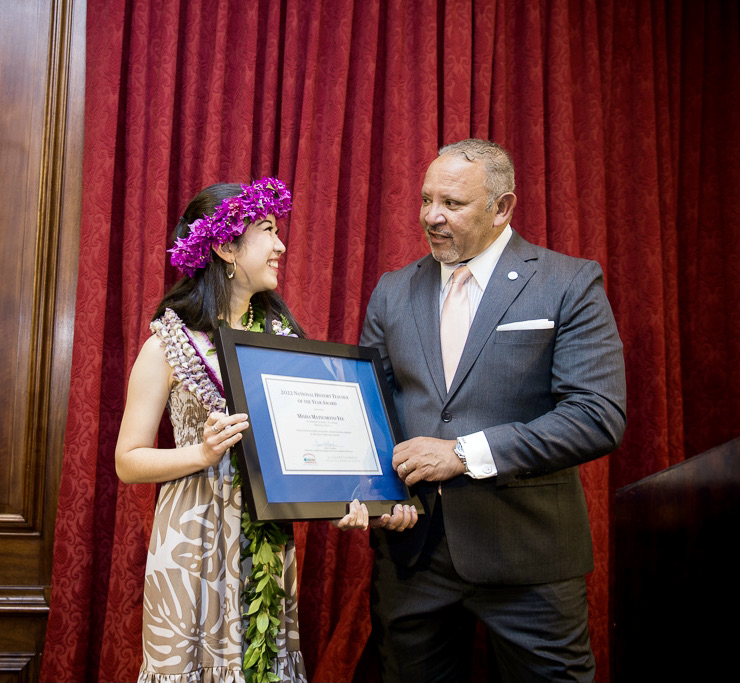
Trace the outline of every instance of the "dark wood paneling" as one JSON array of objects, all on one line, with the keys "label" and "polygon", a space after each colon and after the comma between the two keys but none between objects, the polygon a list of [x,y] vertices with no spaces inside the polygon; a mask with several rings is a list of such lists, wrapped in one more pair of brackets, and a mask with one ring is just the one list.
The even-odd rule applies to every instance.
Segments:
[{"label": "dark wood paneling", "polygon": [[735,679],[737,666],[734,649],[737,638],[737,620],[740,607],[740,555],[737,550],[740,515],[740,438],[618,490],[616,500],[616,563],[614,653],[615,683],[632,683],[643,681],[724,681]]},{"label": "dark wood paneling", "polygon": [[[11,331],[8,362],[0,365],[0,386],[10,390],[10,410],[3,410],[0,416],[0,432],[2,439],[0,452],[0,530],[38,531],[39,521],[29,496],[37,496],[43,479],[25,476],[26,468],[36,469],[33,457],[24,444],[31,406],[28,395],[31,366],[30,357],[35,288],[33,273],[36,259],[37,210],[39,205],[45,99],[46,63],[48,56],[49,11],[43,12],[38,3],[12,3],[5,1],[0,23],[0,44],[2,51],[0,70],[3,104],[0,110],[0,139],[3,145],[0,160],[0,177],[6,190],[3,214],[3,248],[0,253],[0,329]],[[44,68],[36,68],[40,61]]]},{"label": "dark wood paneling", "polygon": [[0,409],[0,681],[37,681],[47,615],[53,545],[53,534],[61,466],[71,359],[79,234],[84,104],[85,2],[66,0],[0,0],[0,185],[3,189],[0,228],[3,248],[0,252],[0,324],[5,340],[5,360],[0,366],[0,385],[5,396]]},{"label": "dark wood paneling", "polygon": [[38,661],[34,652],[29,653],[5,654],[0,653],[0,683],[29,683],[33,681],[37,681],[39,672]]}]

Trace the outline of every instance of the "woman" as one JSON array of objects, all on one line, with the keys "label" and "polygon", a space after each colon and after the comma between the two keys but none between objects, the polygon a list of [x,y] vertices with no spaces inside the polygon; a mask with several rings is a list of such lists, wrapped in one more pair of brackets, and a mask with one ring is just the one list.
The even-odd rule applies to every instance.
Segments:
[{"label": "woman", "polygon": [[[185,275],[162,300],[151,324],[153,334],[144,344],[132,370],[116,452],[116,473],[126,483],[151,482],[162,483],[156,509],[145,577],[143,629],[144,659],[138,681],[177,683],[200,681],[244,681],[243,655],[256,680],[265,675],[265,661],[282,681],[306,681],[298,642],[295,561],[292,538],[286,543],[276,579],[285,589],[276,657],[267,645],[244,643],[255,629],[245,630],[243,585],[251,570],[251,554],[239,560],[247,544],[240,530],[242,510],[241,494],[229,449],[240,440],[249,422],[246,414],[227,415],[212,337],[218,325],[283,334],[304,334],[281,298],[274,291],[278,283],[278,262],[285,250],[275,222],[291,209],[291,195],[283,183],[272,177],[248,185],[220,184],[207,187],[192,200],[177,225],[172,261]],[[164,406],[168,407],[177,445],[174,449],[153,448]],[[341,528],[368,528],[368,514],[365,506],[353,500],[349,514],[336,524]]]}]

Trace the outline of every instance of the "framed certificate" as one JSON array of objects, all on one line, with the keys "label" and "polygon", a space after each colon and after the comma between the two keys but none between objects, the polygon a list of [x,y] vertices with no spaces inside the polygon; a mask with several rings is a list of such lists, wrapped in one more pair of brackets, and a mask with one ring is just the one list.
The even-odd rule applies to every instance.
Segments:
[{"label": "framed certificate", "polygon": [[229,411],[248,413],[250,426],[235,447],[240,464],[244,500],[253,520],[294,520],[340,518],[346,514],[350,502],[356,498],[365,503],[371,516],[390,513],[396,503],[415,504],[421,514],[422,507],[418,498],[410,499],[409,490],[391,466],[393,448],[399,439],[400,429],[377,349],[222,328],[214,336]]}]

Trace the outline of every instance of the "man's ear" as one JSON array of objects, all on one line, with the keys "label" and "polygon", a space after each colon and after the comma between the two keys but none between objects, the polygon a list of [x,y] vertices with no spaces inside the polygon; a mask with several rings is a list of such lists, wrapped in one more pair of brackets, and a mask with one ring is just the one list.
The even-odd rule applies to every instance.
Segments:
[{"label": "man's ear", "polygon": [[512,192],[507,192],[499,197],[495,206],[494,226],[505,226],[510,222],[517,202],[517,196]]}]

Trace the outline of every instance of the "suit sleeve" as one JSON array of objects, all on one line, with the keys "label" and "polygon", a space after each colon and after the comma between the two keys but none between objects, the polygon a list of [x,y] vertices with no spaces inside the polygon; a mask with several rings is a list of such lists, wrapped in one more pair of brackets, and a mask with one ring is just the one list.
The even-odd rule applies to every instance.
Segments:
[{"label": "suit sleeve", "polygon": [[385,312],[387,304],[387,298],[384,294],[387,274],[383,274],[371,296],[367,309],[359,345],[377,348],[380,354],[381,360],[389,385],[394,389],[394,375],[387,348],[384,328]]},{"label": "suit sleeve", "polygon": [[626,393],[623,351],[613,315],[604,290],[602,270],[596,262],[587,261],[575,274],[563,294],[552,357],[551,390],[553,409],[526,423],[512,422],[484,429],[498,471],[497,485],[507,484],[513,480],[541,476],[597,458],[614,450],[621,441],[626,423]]}]

